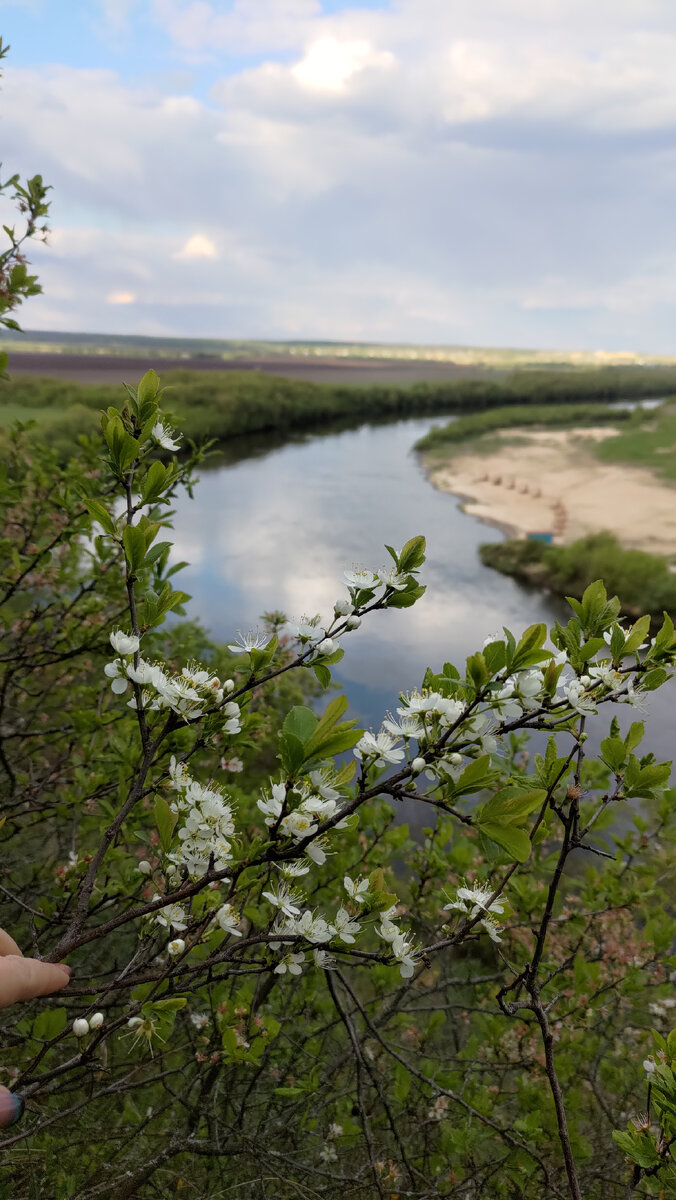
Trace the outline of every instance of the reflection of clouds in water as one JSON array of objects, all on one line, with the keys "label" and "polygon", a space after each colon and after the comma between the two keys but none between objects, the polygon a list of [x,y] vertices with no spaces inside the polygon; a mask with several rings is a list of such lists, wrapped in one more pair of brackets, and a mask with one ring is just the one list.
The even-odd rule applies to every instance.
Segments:
[{"label": "reflection of clouds in water", "polygon": [[[429,555],[421,577],[429,590],[413,609],[375,613],[342,641],[346,654],[334,674],[347,693],[354,714],[363,725],[378,727],[387,708],[396,707],[398,692],[420,685],[426,665],[438,671],[449,659],[462,669],[466,656],[481,646],[484,638],[507,625],[517,636],[529,624],[544,620],[550,627],[561,606],[541,593],[525,591],[512,581],[482,566],[477,546],[502,537],[496,530],[463,513],[456,498],[431,488],[409,448],[433,422],[425,420],[369,427],[288,444],[265,455],[203,473],[193,501],[182,499],[176,504],[174,561],[187,560],[192,564],[175,581],[194,597],[187,610],[222,640],[230,640],[238,628],[249,629],[266,609],[281,608],[291,619],[318,612],[329,621],[334,601],[344,595],[343,571],[357,563],[374,569],[386,563],[385,541],[398,547],[415,532],[427,535]],[[664,757],[671,755],[673,724],[668,704],[659,697],[652,705],[645,747]],[[623,705],[606,709],[605,731],[614,712],[624,727],[641,715]]]}]

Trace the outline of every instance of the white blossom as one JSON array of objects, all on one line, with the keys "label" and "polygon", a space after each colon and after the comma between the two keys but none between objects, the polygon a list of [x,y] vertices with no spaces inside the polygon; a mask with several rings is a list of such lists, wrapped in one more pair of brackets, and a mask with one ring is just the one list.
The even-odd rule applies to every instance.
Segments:
[{"label": "white blossom", "polygon": [[158,421],[154,426],[152,430],[152,435],[164,449],[174,452],[179,449],[180,435],[178,435],[178,440],[173,440],[173,431],[170,426],[166,425]]},{"label": "white blossom", "polygon": [[169,942],[167,946],[167,952],[172,957],[178,957],[185,951],[186,945],[185,941],[179,937]]},{"label": "white blossom", "polygon": [[240,921],[240,917],[229,903],[225,902],[215,913],[215,919],[223,931],[237,937],[242,937],[244,933],[237,927]]},{"label": "white blossom", "polygon": [[302,972],[302,965],[305,961],[305,957],[304,953],[287,953],[274,969],[274,973],[281,974],[288,972],[294,975],[300,975]]},{"label": "white blossom", "polygon": [[401,590],[406,587],[408,581],[407,576],[397,572],[396,567],[387,569],[383,568],[377,571],[377,577],[379,581],[383,586],[397,590]]},{"label": "white blossom", "polygon": [[263,648],[268,644],[268,639],[257,631],[250,629],[246,635],[242,635],[241,631],[238,631],[239,642],[228,645],[228,649],[233,653],[240,654]]},{"label": "white blossom", "polygon": [[349,586],[361,590],[368,590],[373,588],[376,583],[376,575],[368,570],[361,568],[353,568],[353,570],[345,572],[344,577]]},{"label": "white blossom", "polygon": [[345,890],[350,898],[358,904],[364,904],[369,890],[369,879],[365,876],[356,881],[352,881],[349,876],[345,876],[343,882]]},{"label": "white blossom", "polygon": [[116,654],[124,656],[133,654],[138,652],[140,644],[139,637],[132,634],[127,634],[120,630],[110,633],[110,642]]},{"label": "white blossom", "polygon": [[90,1030],[95,1030],[99,1028],[103,1025],[104,1021],[104,1014],[101,1012],[95,1012],[89,1019],[89,1024]]},{"label": "white blossom", "polygon": [[286,786],[282,783],[271,783],[272,791],[272,795],[268,796],[264,793],[262,798],[257,801],[257,806],[265,817],[265,823],[269,826],[273,825],[281,815],[286,797]]},{"label": "white blossom", "polygon": [[360,932],[360,926],[358,921],[352,919],[345,908],[341,907],[338,911],[334,920],[335,931],[340,940],[347,944],[353,944],[356,940],[355,935]]},{"label": "white blossom", "polygon": [[300,910],[293,901],[297,898],[283,883],[279,888],[277,892],[269,891],[263,891],[262,894],[270,903],[279,908],[283,914],[290,918],[294,918],[300,915]]},{"label": "white blossom", "polygon": [[381,731],[377,736],[370,732],[365,732],[353,751],[354,756],[360,760],[373,758],[377,766],[383,766],[400,762],[404,757],[404,751],[395,747],[395,739],[386,731]]},{"label": "white blossom", "polygon": [[75,1036],[81,1038],[87,1035],[90,1030],[89,1022],[84,1018],[78,1018],[73,1021],[72,1029]]},{"label": "white blossom", "polygon": [[[155,913],[154,919],[156,923],[168,928],[172,927],[178,931],[184,931],[187,927],[187,920],[186,915],[182,907],[178,904],[170,904],[165,906]],[[158,893],[153,896],[153,902],[162,899]]]}]

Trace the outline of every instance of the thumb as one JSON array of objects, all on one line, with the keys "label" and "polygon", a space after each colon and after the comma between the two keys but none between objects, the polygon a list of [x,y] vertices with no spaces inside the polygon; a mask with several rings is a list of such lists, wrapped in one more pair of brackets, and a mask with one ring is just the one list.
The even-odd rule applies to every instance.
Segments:
[{"label": "thumb", "polygon": [[12,1126],[18,1122],[23,1114],[25,1107],[25,1103],[22,1097],[16,1093],[12,1093],[6,1087],[0,1087],[0,1128],[6,1128]]}]

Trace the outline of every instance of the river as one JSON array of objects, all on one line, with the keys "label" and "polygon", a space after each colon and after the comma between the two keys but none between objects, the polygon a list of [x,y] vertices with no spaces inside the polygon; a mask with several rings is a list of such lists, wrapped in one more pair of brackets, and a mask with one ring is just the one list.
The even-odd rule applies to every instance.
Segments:
[{"label": "river", "polygon": [[[378,729],[385,711],[396,706],[398,693],[420,684],[426,665],[439,669],[448,659],[462,668],[465,658],[505,624],[517,635],[529,624],[542,621],[550,625],[566,606],[540,591],[530,590],[482,565],[477,552],[480,543],[501,540],[503,533],[464,513],[457,497],[435,490],[427,480],[412,446],[436,421],[428,417],[314,434],[280,444],[263,439],[237,439],[236,457],[203,468],[193,501],[183,495],[176,504],[174,557],[191,563],[176,580],[192,597],[186,613],[199,618],[217,640],[231,641],[236,632],[255,626],[263,612],[277,608],[296,619],[319,612],[328,619],[335,600],[346,595],[341,575],[355,563],[373,570],[389,562],[383,543],[399,548],[412,535],[424,533],[429,554],[421,577],[428,591],[412,609],[376,613],[344,640],[345,657],[334,672],[362,726]],[[671,758],[674,729],[671,705],[663,691],[652,702],[645,747],[663,758]],[[623,705],[614,707],[624,723],[641,715]]]}]

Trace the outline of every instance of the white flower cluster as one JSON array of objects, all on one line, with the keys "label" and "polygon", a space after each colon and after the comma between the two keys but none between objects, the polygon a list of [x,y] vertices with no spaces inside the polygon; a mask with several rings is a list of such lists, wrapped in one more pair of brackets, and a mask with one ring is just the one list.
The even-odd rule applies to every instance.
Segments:
[{"label": "white flower cluster", "polygon": [[[288,939],[303,940],[311,944],[314,966],[329,970],[334,961],[323,947],[335,940],[353,946],[364,928],[359,919],[353,915],[341,904],[331,920],[301,908],[305,898],[299,890],[291,890],[285,882],[274,891],[264,891],[263,895],[279,912],[272,933],[284,937],[285,943],[272,941],[269,946],[275,951],[284,950],[283,957],[274,969],[276,974],[300,974],[306,959],[305,952],[288,949]],[[402,978],[412,977],[417,956],[408,939],[395,924],[396,908],[391,908],[380,914],[379,936],[389,943],[393,957],[398,961]],[[346,876],[343,883],[348,896],[354,905],[362,909],[368,901],[369,881],[364,877],[355,881]]]},{"label": "white flower cluster", "polygon": [[[150,710],[169,708],[186,720],[194,720],[204,715],[205,711],[220,707],[225,719],[224,732],[231,736],[241,730],[241,716],[239,706],[233,701],[223,704],[225,694],[233,690],[233,680],[222,682],[217,677],[194,662],[183,667],[179,675],[168,676],[160,664],[148,662],[138,655],[140,638],[117,631],[109,637],[118,657],[104,666],[104,673],[111,681],[111,689],[116,694],[124,694],[131,680],[143,688],[142,699],[143,707]],[[128,702],[130,708],[137,709],[136,696]],[[133,655],[137,662],[131,661]]]},{"label": "white flower cluster", "polygon": [[[280,834],[299,842],[317,834],[320,823],[333,816],[337,811],[341,793],[333,787],[331,775],[324,771],[317,770],[310,773],[298,789],[291,789],[283,782],[271,783],[271,793],[265,793],[257,802],[258,809],[264,814],[265,822],[270,827],[277,826]],[[325,837],[308,843],[304,848],[305,854],[317,864],[322,865],[326,860]],[[333,827],[339,829],[345,827],[342,820]],[[290,807],[294,795],[298,798],[294,807]],[[291,874],[301,873],[292,869]]]},{"label": "white flower cluster", "polygon": [[411,942],[395,923],[396,907],[392,907],[381,914],[381,924],[377,932],[381,938],[390,944],[392,954],[400,966],[400,973],[403,978],[409,978],[413,975],[417,960],[417,953],[413,948]]},{"label": "white flower cluster", "polygon": [[492,892],[490,888],[476,886],[472,888],[461,887],[457,890],[456,899],[443,906],[445,910],[458,910],[471,920],[483,913],[480,923],[486,930],[493,941],[497,943],[503,941],[499,935],[497,923],[491,914],[502,914],[504,910],[504,904],[501,900],[497,899],[489,903]]},{"label": "white flower cluster", "polygon": [[229,804],[220,791],[213,787],[206,787],[190,776],[184,764],[179,762],[172,756],[169,769],[171,785],[176,797],[170,802],[171,811],[179,818],[177,825],[179,847],[166,856],[177,868],[184,867],[191,878],[196,879],[202,876],[208,868],[212,855],[214,868],[220,871],[232,861],[232,846],[229,839],[235,832],[232,811]]}]

